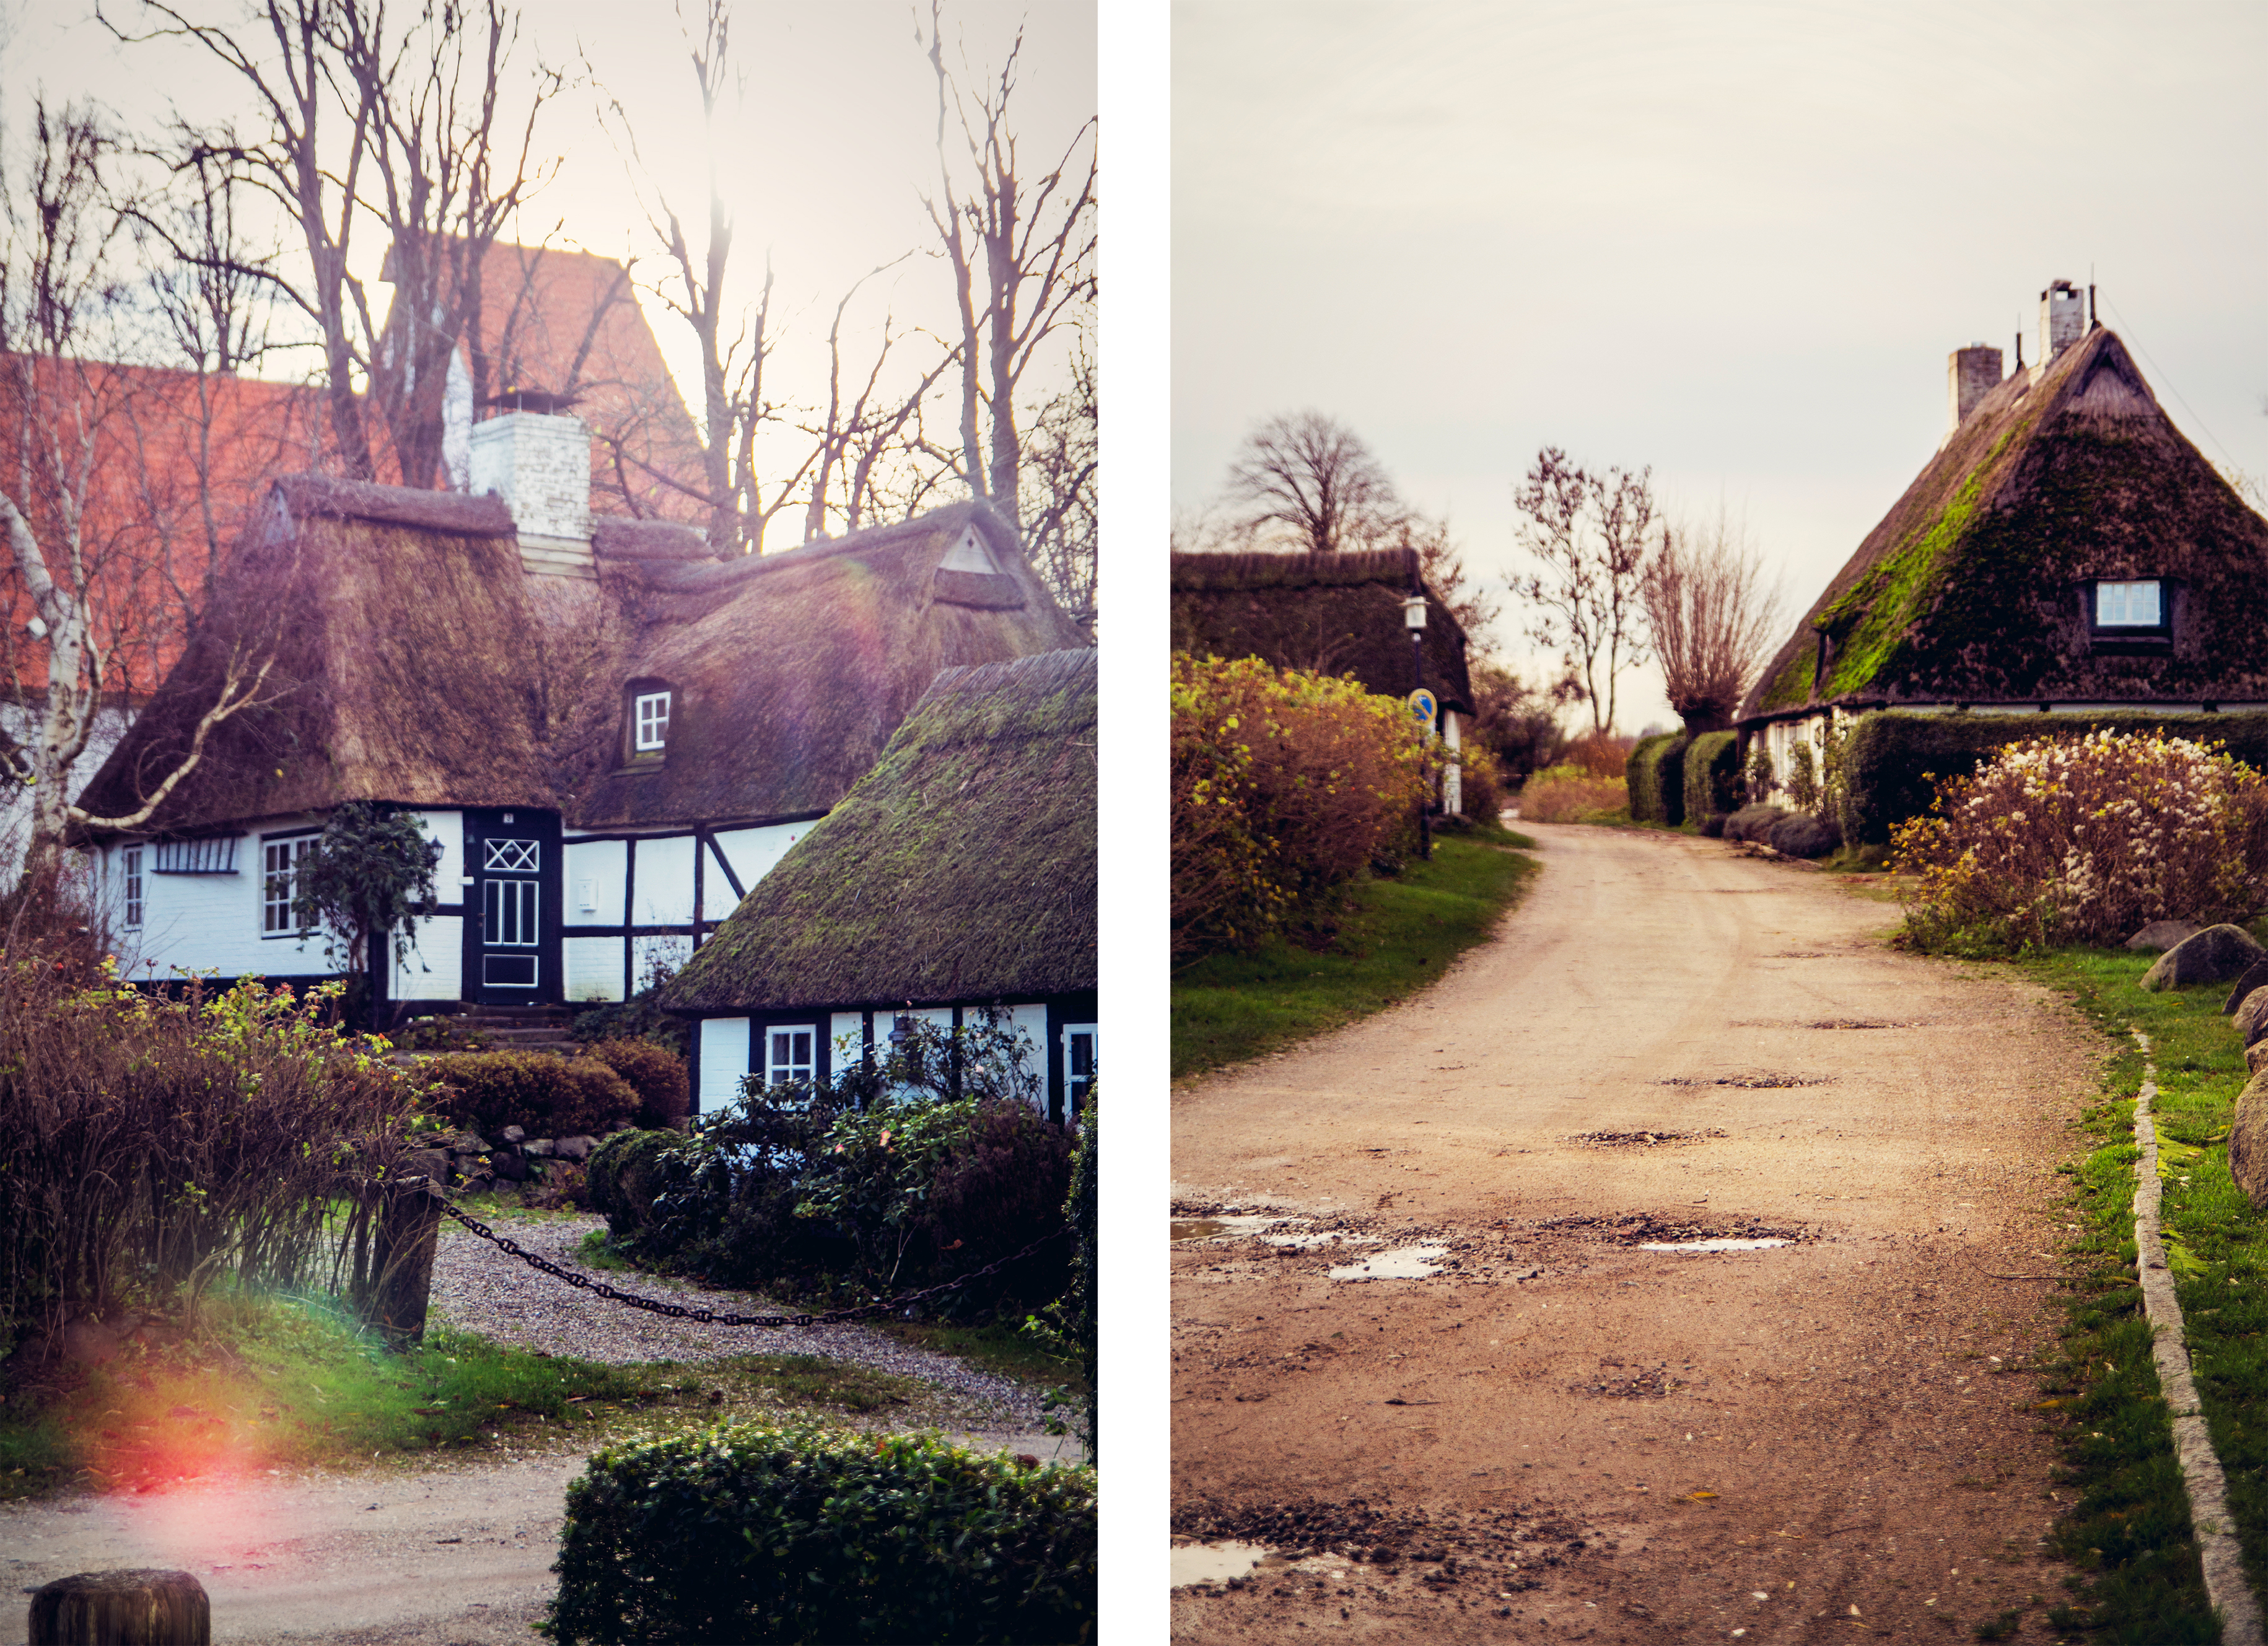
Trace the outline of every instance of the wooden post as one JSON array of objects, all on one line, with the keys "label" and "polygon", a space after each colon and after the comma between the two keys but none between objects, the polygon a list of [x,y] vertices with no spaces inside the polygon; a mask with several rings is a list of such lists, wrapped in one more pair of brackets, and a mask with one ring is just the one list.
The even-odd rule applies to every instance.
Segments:
[{"label": "wooden post", "polygon": [[405,1158],[404,1170],[414,1179],[379,1186],[383,1197],[372,1256],[371,1283],[364,1309],[366,1320],[384,1333],[392,1347],[407,1348],[423,1341],[442,1202],[430,1188],[446,1185],[447,1155],[434,1150]]},{"label": "wooden post", "polygon": [[210,1646],[210,1600],[198,1580],[186,1571],[137,1569],[76,1575],[51,1582],[33,1591],[29,1615],[29,1646]]}]

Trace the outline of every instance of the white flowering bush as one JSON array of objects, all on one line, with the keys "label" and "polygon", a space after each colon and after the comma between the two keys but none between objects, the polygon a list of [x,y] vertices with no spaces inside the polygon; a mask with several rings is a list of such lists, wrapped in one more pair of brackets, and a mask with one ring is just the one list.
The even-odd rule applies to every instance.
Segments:
[{"label": "white flowering bush", "polygon": [[1929,814],[1901,825],[1893,833],[1894,869],[1912,878],[1904,940],[1923,949],[1969,951],[2121,939],[2153,919],[2242,920],[2268,903],[2268,781],[2211,746],[2165,735],[2101,731],[2008,745],[1970,777],[1944,783]]}]

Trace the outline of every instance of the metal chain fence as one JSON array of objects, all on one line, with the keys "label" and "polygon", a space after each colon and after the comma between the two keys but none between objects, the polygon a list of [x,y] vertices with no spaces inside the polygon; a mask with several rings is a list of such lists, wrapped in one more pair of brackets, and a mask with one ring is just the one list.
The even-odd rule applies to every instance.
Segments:
[{"label": "metal chain fence", "polygon": [[871,1304],[820,1312],[751,1315],[725,1313],[626,1293],[528,1251],[437,1195],[442,1212],[469,1231],[535,1268],[575,1287],[635,1309],[708,1325],[769,1328],[808,1327],[877,1318],[941,1296],[992,1275],[1034,1254],[1071,1232],[1067,1227],[1057,1230],[1018,1251],[955,1279]]}]

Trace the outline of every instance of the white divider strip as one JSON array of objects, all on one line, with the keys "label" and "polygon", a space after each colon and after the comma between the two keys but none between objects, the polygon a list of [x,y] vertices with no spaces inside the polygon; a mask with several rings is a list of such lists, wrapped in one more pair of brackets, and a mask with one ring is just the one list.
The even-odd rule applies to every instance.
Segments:
[{"label": "white divider strip", "polygon": [[2212,1445],[2191,1374],[2183,1324],[2161,1233],[2161,1185],[2152,1106],[2157,1092],[2151,1043],[2137,1028],[2132,1032],[2146,1061],[2135,1112],[2134,1135],[2141,1155],[2133,1205],[2139,1276],[2147,1319],[2153,1327],[2154,1360],[2171,1419],[2176,1454],[2188,1495],[2209,1599],[2222,1619],[2224,1646],[2263,1646],[2262,1615],[2242,1570],[2241,1551],[2226,1501],[2226,1473]]}]

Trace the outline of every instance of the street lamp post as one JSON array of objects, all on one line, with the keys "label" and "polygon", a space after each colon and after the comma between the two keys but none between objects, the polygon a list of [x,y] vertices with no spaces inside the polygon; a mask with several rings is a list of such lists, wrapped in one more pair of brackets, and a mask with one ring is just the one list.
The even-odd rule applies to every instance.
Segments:
[{"label": "street lamp post", "polygon": [[[1413,667],[1413,704],[1417,700],[1415,694],[1424,689],[1423,638],[1426,620],[1426,598],[1421,586],[1414,588],[1403,603],[1405,625],[1411,636]],[[1430,827],[1430,793],[1421,793],[1418,812],[1421,859],[1431,860]],[[1431,728],[1429,724],[1425,730],[1429,734]]]}]

